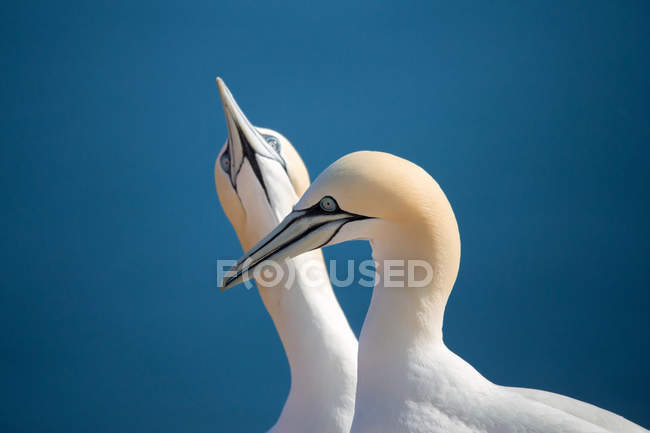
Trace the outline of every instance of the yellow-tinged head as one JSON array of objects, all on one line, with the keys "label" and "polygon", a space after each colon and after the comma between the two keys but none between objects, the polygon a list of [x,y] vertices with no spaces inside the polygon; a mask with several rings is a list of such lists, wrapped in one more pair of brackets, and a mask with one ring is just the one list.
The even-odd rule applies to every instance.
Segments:
[{"label": "yellow-tinged head", "polygon": [[293,211],[264,239],[257,243],[232,269],[233,275],[224,282],[223,287],[228,288],[242,281],[254,267],[266,260],[282,260],[316,248],[355,239],[369,239],[377,247],[388,249],[396,256],[392,259],[420,258],[432,261],[432,267],[443,275],[444,280],[453,284],[458,270],[460,255],[460,240],[456,220],[452,209],[443,191],[431,176],[418,166],[406,160],[387,153],[366,151],[353,153],[342,157],[331,165],[318,177],[296,205]]}]

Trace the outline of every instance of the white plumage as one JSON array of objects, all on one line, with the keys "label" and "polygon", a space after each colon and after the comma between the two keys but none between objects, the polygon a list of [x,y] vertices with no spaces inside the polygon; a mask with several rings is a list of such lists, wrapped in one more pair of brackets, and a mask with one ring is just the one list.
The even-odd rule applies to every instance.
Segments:
[{"label": "white plumage", "polygon": [[394,260],[420,260],[430,264],[432,278],[424,287],[407,280],[404,287],[387,284],[385,278],[376,280],[371,303],[359,340],[358,377],[353,433],[471,433],[567,433],[642,432],[646,430],[612,413],[569,398],[536,390],[503,387],[492,383],[445,346],[441,335],[445,306],[456,278],[460,261],[460,239],[457,223],[449,202],[436,182],[421,168],[401,158],[378,152],[359,152],[342,157],[322,173],[300,199],[295,208],[274,231],[255,245],[233,269],[235,274],[224,282],[225,289],[246,279],[245,271],[252,271],[265,260],[279,261],[319,247],[356,239],[368,239],[371,244],[379,275],[384,275]]},{"label": "white plumage", "polygon": [[[321,252],[317,249],[280,265],[286,275],[295,275],[295,279],[285,288],[284,281],[267,287],[258,283],[260,296],[274,323],[286,353],[291,372],[291,388],[281,414],[270,431],[280,433],[308,432],[331,433],[343,433],[349,431],[353,415],[357,365],[357,342],[339,305],[331,287]],[[221,204],[237,233],[243,248],[247,249],[272,230],[283,217],[287,215],[309,184],[308,174],[300,157],[286,138],[274,130],[252,127],[223,82],[217,79],[230,136],[218,156],[215,166],[215,180]],[[308,282],[301,270],[308,270],[311,277]],[[259,363],[265,363],[262,354]]]}]

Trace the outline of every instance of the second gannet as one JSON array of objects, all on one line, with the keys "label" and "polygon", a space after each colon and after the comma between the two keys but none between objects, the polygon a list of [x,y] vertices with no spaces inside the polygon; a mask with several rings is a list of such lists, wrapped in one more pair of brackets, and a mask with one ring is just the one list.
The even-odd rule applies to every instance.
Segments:
[{"label": "second gannet", "polygon": [[[439,185],[420,167],[396,156],[377,152],[358,152],[343,157],[326,169],[304,194],[291,213],[266,237],[256,244],[233,268],[222,288],[228,288],[248,278],[251,272],[271,261],[278,262],[313,249],[350,240],[363,239],[370,241],[378,275],[359,341],[358,384],[352,433],[383,432],[387,433],[424,432],[513,433],[517,432],[562,433],[644,432],[643,428],[607,411],[557,395],[544,399],[544,392],[529,389],[533,395],[530,399],[526,390],[508,388],[495,385],[444,345],[442,329],[445,306],[455,281],[460,264],[460,240],[458,228],[451,206]],[[397,261],[401,264],[401,275],[405,276],[409,262],[427,263],[429,267],[414,268],[413,277],[404,278],[402,285],[386,278],[386,270]]]},{"label": "second gannet", "polygon": [[[285,288],[285,280],[271,285],[258,285],[260,295],[274,323],[286,353],[290,367],[291,383],[290,391],[278,420],[270,431],[276,433],[308,432],[321,433],[348,433],[352,422],[356,384],[357,358],[357,341],[337,301],[329,281],[321,251],[317,250],[301,255],[283,265],[283,272],[293,275],[293,281]],[[216,187],[222,207],[235,229],[244,250],[248,249],[274,228],[280,220],[290,213],[292,207],[309,185],[308,173],[298,153],[283,135],[273,130],[255,127],[249,122],[223,81],[216,78],[226,118],[228,138],[217,158],[214,172]]]}]

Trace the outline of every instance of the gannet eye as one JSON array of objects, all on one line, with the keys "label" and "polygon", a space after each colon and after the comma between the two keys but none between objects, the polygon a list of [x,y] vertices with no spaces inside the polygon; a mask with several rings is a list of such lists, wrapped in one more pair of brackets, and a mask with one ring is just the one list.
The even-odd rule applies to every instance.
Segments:
[{"label": "gannet eye", "polygon": [[319,204],[321,209],[327,212],[333,212],[337,210],[338,206],[336,202],[333,198],[329,196],[326,196],[321,199]]},{"label": "gannet eye", "polygon": [[224,152],[221,157],[220,160],[220,164],[223,170],[228,173],[230,172],[231,164],[231,162],[230,157],[228,152]]},{"label": "gannet eye", "polygon": [[280,152],[280,148],[281,148],[279,140],[275,137],[270,135],[265,135],[264,137],[267,143],[278,153]]}]

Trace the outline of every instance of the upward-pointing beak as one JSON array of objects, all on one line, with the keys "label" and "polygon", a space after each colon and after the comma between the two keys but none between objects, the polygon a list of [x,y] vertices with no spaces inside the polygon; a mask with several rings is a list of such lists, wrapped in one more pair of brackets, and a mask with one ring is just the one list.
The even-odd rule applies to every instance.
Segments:
[{"label": "upward-pointing beak", "polygon": [[322,210],[317,204],[309,208],[292,212],[270,233],[260,241],[226,273],[224,279],[220,284],[221,290],[225,290],[252,278],[252,274],[258,266],[268,261],[278,262],[294,257],[306,252],[328,245],[347,222],[370,218],[361,215],[353,214],[340,210],[328,212]]},{"label": "upward-pointing beak", "polygon": [[284,166],[284,163],[281,158],[268,144],[264,138],[250,122],[244,114],[235,100],[232,94],[222,79],[218,77],[216,80],[219,91],[225,115],[228,132],[228,150],[230,157],[230,178],[232,185],[236,188],[237,180],[237,176],[242,165],[245,159],[249,160],[259,181],[264,185],[262,176],[254,156],[257,155],[275,160]]}]

